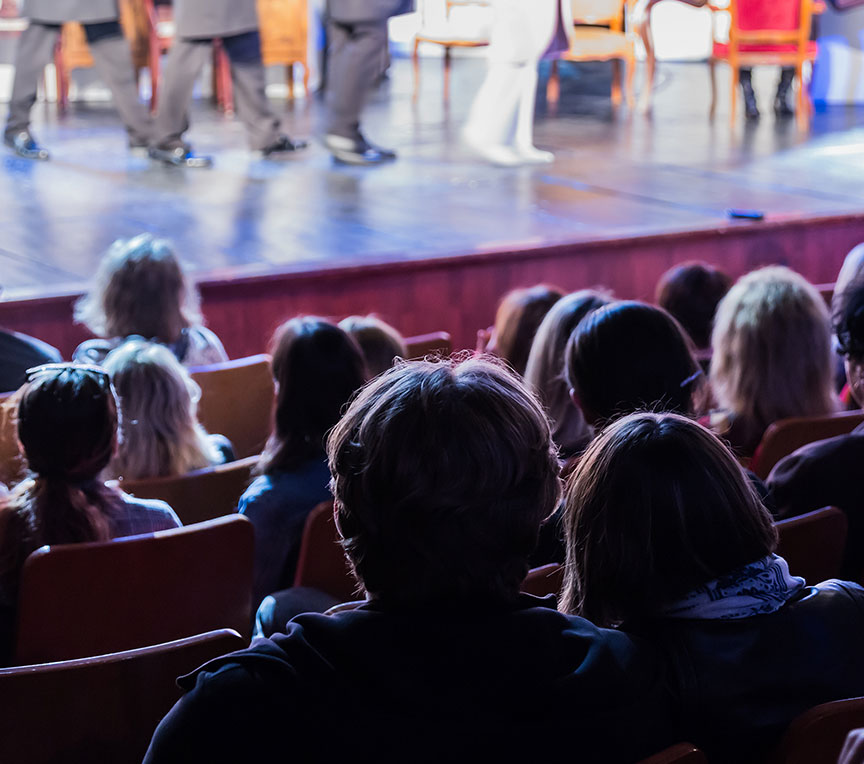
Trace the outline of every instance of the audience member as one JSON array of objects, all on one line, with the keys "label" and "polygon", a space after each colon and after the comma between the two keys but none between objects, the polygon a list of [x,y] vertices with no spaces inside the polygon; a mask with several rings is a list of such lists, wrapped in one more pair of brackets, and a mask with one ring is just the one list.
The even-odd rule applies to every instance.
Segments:
[{"label": "audience member", "polygon": [[723,271],[709,264],[700,262],[688,262],[674,267],[663,274],[656,287],[655,298],[656,302],[678,321],[694,343],[699,356],[710,360],[711,336],[716,310],[719,303],[732,286],[732,279]]},{"label": "audience member", "polygon": [[305,521],[310,511],[318,504],[331,498],[328,486],[330,477],[325,450],[325,436],[338,421],[345,405],[366,380],[364,360],[357,344],[345,331],[323,319],[312,317],[298,317],[287,321],[275,334],[273,349],[273,373],[277,388],[275,426],[258,466],[259,475],[239,500],[239,511],[253,522],[256,540],[253,594],[256,606],[267,595],[292,585]]},{"label": "audience member", "polygon": [[591,290],[582,290],[566,296],[555,303],[543,319],[533,341],[526,366],[524,378],[543,404],[550,419],[553,431],[553,439],[559,449],[559,457],[567,459],[581,452],[590,440],[593,434],[581,411],[572,401],[564,372],[564,354],[568,339],[581,320],[593,311],[611,302],[610,296]]},{"label": "audience member", "polygon": [[100,339],[83,342],[74,353],[74,360],[100,364],[110,351],[131,337],[141,338],[166,345],[185,366],[207,365],[228,360],[220,339],[204,326],[197,291],[189,281],[168,242],[145,234],[115,242],[101,261],[93,288],[75,304],[75,321],[83,324]]},{"label": "audience member", "polygon": [[[8,496],[0,498],[0,630],[0,661],[7,656],[20,574],[25,560],[32,551],[44,545],[97,541],[179,527],[180,521],[165,502],[135,499],[106,485],[98,476],[110,461],[116,445],[118,411],[107,372],[97,367],[66,365],[48,365],[30,370],[28,383],[22,392],[18,413],[18,436],[32,476],[14,488]],[[62,639],[62,627],[57,636]]]},{"label": "audience member", "polygon": [[693,355],[691,345],[681,326],[664,310],[655,306],[636,302],[617,302],[599,309],[587,316],[572,334],[565,352],[565,365],[568,384],[588,423],[594,426],[602,426],[619,416],[643,409],[670,411],[689,416],[697,415],[704,387],[704,377]]},{"label": "audience member", "polygon": [[403,336],[393,327],[374,315],[367,316],[351,316],[344,319],[339,323],[340,327],[355,339],[363,354],[369,376],[374,378],[391,367],[396,358],[404,358],[408,355]]},{"label": "audience member", "polygon": [[25,383],[27,369],[42,364],[60,362],[62,358],[58,350],[52,346],[38,339],[21,333],[0,329],[0,393],[15,391]]},{"label": "audience member", "polygon": [[[338,526],[347,556],[369,599],[358,609],[331,615],[302,614],[286,625],[287,632],[211,663],[179,681],[187,693],[158,727],[145,760],[149,764],[192,761],[225,762],[265,760],[281,749],[297,761],[456,762],[495,761],[503,764],[528,761],[632,762],[668,744],[670,722],[659,654],[620,631],[598,629],[585,620],[557,613],[551,601],[518,594],[541,520],[555,508],[560,496],[557,459],[547,420],[537,402],[513,373],[486,360],[474,359],[463,363],[418,361],[401,364],[367,384],[327,440]],[[332,734],[349,728],[357,734]]]},{"label": "audience member", "polygon": [[[852,433],[808,444],[779,462],[768,477],[768,485],[780,517],[790,517],[828,506],[836,506],[846,512],[849,524],[843,575],[857,579],[864,571],[864,482],[858,476],[857,471],[864,463],[864,425],[860,425]],[[846,374],[852,395],[859,407],[864,406],[864,281],[849,290],[842,304],[842,313],[835,317],[835,331],[840,351],[845,357]]]},{"label": "audience member", "polygon": [[825,304],[817,290],[800,275],[783,266],[772,266],[755,271],[741,278],[719,304],[712,340],[714,349],[710,373],[713,391],[721,410],[712,415],[712,427],[727,440],[737,456],[752,457],[768,425],[783,418],[824,415],[837,409],[837,400],[833,390],[833,380],[829,315]]},{"label": "audience member", "polygon": [[766,752],[794,717],[818,703],[864,694],[864,658],[859,647],[864,634],[864,590],[856,584],[834,580],[810,586],[791,574],[784,559],[776,555],[777,535],[769,515],[756,496],[735,458],[710,431],[679,415],[640,413],[615,421],[591,445],[568,483],[565,515],[568,555],[560,609],[647,639],[667,653],[673,670],[672,687],[677,696],[682,737],[705,751],[712,763],[763,761]]},{"label": "audience member", "polygon": [[489,340],[484,350],[506,360],[517,373],[523,374],[527,364],[528,357],[534,337],[544,317],[555,303],[564,295],[558,288],[542,284],[531,287],[515,289],[507,293],[499,304]]},{"label": "audience member", "polygon": [[224,436],[208,434],[197,420],[197,404],[200,397],[200,389],[174,355],[164,346],[140,340],[130,340],[111,352],[105,360],[105,368],[109,373],[120,402],[122,412],[119,445],[108,469],[110,476],[131,480],[182,475],[195,470],[231,461],[235,458],[231,444]]},{"label": "audience member", "polygon": [[864,242],[853,248],[846,256],[836,279],[832,300],[832,312],[836,315],[843,310],[840,302],[848,289],[852,286],[864,281]]}]

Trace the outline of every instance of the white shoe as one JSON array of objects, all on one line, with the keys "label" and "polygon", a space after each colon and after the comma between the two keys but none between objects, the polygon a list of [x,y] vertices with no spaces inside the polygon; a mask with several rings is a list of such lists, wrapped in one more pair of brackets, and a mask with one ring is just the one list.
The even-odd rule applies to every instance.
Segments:
[{"label": "white shoe", "polygon": [[485,160],[495,165],[508,167],[517,166],[525,162],[514,149],[505,145],[493,145],[485,142],[471,131],[467,129],[463,131],[463,141],[468,148]]},{"label": "white shoe", "polygon": [[525,147],[517,147],[516,152],[524,163],[537,164],[545,164],[552,163],[555,158],[553,153],[541,150],[533,146],[527,146]]}]

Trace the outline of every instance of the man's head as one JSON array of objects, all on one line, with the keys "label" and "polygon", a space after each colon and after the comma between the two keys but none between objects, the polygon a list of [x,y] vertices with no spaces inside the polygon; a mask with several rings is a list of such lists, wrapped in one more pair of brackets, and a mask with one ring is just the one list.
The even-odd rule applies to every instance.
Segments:
[{"label": "man's head", "polygon": [[518,377],[498,363],[477,360],[403,363],[377,378],[361,391],[328,439],[328,451],[338,523],[350,561],[369,594],[388,606],[403,607],[432,602],[507,602],[515,598],[526,573],[541,522],[554,511],[560,496],[557,460],[547,420],[540,406]]}]

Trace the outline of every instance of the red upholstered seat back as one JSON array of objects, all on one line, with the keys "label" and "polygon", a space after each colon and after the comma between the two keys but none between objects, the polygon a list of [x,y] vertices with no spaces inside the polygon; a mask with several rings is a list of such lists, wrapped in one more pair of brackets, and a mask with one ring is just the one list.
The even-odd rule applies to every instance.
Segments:
[{"label": "red upholstered seat back", "polygon": [[789,31],[798,29],[800,14],[800,0],[737,0],[739,29],[746,31],[769,30],[780,30]]}]

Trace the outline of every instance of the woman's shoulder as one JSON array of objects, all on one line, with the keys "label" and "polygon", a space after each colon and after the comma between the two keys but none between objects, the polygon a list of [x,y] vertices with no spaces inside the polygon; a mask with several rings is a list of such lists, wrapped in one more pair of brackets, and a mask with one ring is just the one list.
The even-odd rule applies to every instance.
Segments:
[{"label": "woman's shoulder", "polygon": [[194,325],[184,329],[183,336],[186,346],[185,351],[180,359],[185,366],[201,366],[228,361],[228,356],[220,339],[213,331],[202,325]]},{"label": "woman's shoulder", "polygon": [[172,508],[164,501],[153,499],[140,499],[119,491],[119,500],[112,526],[112,537],[119,537],[150,533],[181,527],[182,523]]},{"label": "woman's shoulder", "polygon": [[307,462],[295,471],[276,471],[258,476],[246,490],[240,500],[239,511],[244,514],[256,507],[262,509],[266,506],[280,507],[295,503],[306,504],[326,501],[330,497],[329,486],[330,474],[326,459],[315,459]]},{"label": "woman's shoulder", "polygon": [[103,363],[108,354],[122,343],[123,338],[95,338],[81,343],[75,350],[72,356],[72,360],[76,362],[94,364],[98,365]]}]

